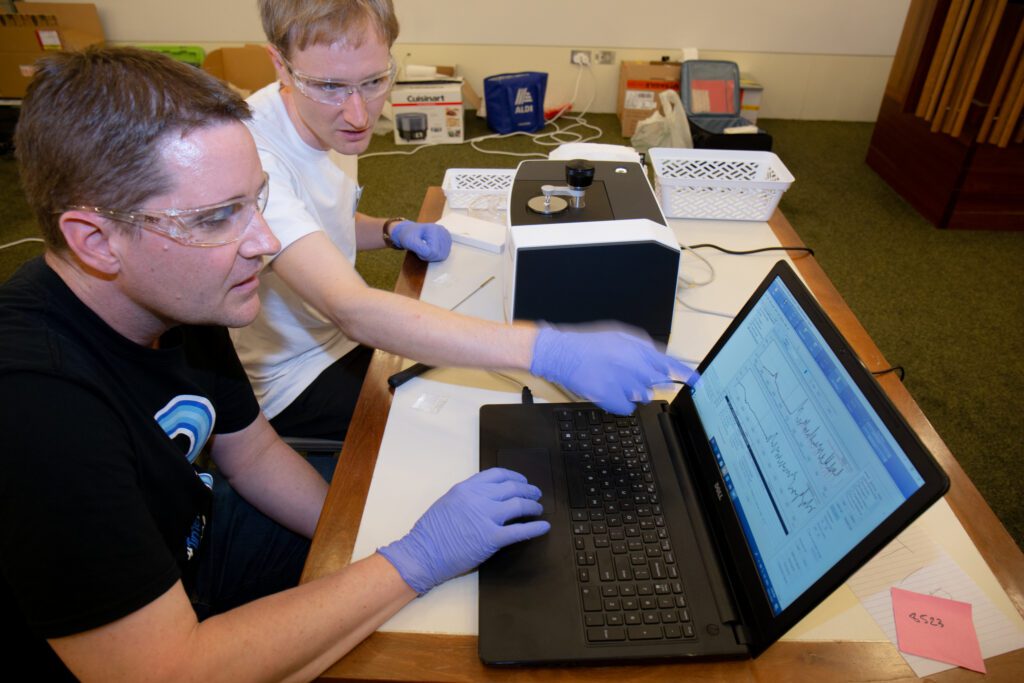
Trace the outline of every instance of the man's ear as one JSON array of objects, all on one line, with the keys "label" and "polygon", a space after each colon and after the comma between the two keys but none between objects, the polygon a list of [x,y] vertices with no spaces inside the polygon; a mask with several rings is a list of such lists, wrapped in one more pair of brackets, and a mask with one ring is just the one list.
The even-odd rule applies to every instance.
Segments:
[{"label": "man's ear", "polygon": [[290,75],[279,51],[274,45],[267,45],[266,48],[271,61],[277,75],[277,80],[287,85],[291,83]]},{"label": "man's ear", "polygon": [[71,210],[63,213],[59,219],[59,226],[71,252],[86,266],[96,271],[109,275],[115,275],[120,270],[120,260],[115,246],[111,244],[111,237],[117,237],[118,228],[105,219],[90,212]]}]

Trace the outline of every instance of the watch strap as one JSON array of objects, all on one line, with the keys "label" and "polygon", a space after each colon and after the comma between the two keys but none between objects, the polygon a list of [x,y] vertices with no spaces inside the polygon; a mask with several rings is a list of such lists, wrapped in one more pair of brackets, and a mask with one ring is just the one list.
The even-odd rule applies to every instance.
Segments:
[{"label": "watch strap", "polygon": [[393,249],[400,250],[404,248],[400,246],[391,238],[391,227],[397,223],[408,220],[404,217],[392,217],[385,220],[382,227],[382,237],[385,245]]}]

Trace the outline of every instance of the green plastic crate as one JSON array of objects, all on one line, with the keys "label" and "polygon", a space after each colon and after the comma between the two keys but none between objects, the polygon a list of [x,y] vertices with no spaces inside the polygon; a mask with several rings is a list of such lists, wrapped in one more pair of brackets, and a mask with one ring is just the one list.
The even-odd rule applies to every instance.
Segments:
[{"label": "green plastic crate", "polygon": [[159,52],[179,61],[201,68],[205,57],[205,51],[202,47],[191,45],[138,45],[139,48]]}]

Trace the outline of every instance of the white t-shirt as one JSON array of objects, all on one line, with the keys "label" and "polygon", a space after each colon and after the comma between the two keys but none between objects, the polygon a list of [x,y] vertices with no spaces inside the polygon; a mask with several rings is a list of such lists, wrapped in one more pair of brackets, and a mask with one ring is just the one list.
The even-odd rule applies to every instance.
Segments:
[{"label": "white t-shirt", "polygon": [[[356,257],[355,214],[361,189],[342,168],[351,167],[338,152],[313,149],[302,140],[288,116],[277,83],[272,83],[247,98],[255,116],[247,124],[254,137],[262,164],[270,179],[269,201],[264,214],[271,229],[282,245],[282,251],[298,240],[314,232],[323,231],[353,265]],[[269,419],[277,415],[301,394],[327,367],[357,346],[332,323],[302,300],[273,272],[273,260],[260,275],[259,295],[262,303],[259,315],[250,326],[231,330],[231,336],[264,413]]]}]

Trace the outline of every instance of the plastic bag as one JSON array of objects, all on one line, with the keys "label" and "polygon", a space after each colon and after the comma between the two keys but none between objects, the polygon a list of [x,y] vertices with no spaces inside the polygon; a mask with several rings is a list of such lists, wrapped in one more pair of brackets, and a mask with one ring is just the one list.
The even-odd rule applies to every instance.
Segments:
[{"label": "plastic bag", "polygon": [[631,145],[639,152],[644,152],[653,147],[669,147],[692,148],[693,144],[688,121],[678,93],[673,90],[665,90],[658,94],[664,114],[657,110],[650,116],[638,122],[636,130],[631,139]]},{"label": "plastic bag", "polygon": [[658,94],[664,112],[670,135],[671,146],[679,148],[693,148],[693,143],[688,120],[685,111],[678,93],[673,90],[665,90]]},{"label": "plastic bag", "polygon": [[634,134],[630,139],[631,146],[639,152],[643,153],[652,148],[670,146],[670,136],[665,118],[661,113],[656,110],[650,116],[638,122]]}]

